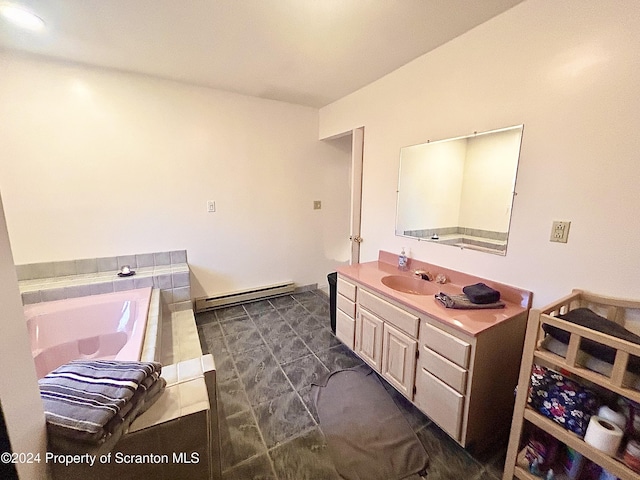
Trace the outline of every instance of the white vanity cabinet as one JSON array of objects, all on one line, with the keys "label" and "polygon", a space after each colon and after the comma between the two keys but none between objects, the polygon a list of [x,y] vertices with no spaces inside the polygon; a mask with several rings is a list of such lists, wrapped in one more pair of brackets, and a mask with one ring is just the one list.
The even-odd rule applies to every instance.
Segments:
[{"label": "white vanity cabinet", "polygon": [[336,337],[352,350],[354,349],[355,329],[356,303],[357,287],[353,284],[338,275],[337,284],[337,291],[336,332]]},{"label": "white vanity cabinet", "polygon": [[410,308],[391,296],[383,295],[364,284],[338,277],[338,299],[337,336],[359,356],[413,403],[450,436],[464,447],[483,449],[508,431],[513,405],[513,389],[517,381],[527,314],[526,310],[512,317],[506,317],[491,327],[474,335],[468,334],[424,312]]},{"label": "white vanity cabinet", "polygon": [[356,326],[355,351],[359,356],[373,367],[399,391],[411,400],[413,396],[419,317],[414,313],[401,308],[365,288],[359,287],[356,318]]}]

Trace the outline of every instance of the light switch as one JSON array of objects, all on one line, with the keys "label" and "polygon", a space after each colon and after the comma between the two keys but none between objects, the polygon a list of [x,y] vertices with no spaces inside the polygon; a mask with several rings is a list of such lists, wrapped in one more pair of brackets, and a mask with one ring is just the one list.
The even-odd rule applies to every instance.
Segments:
[{"label": "light switch", "polygon": [[313,202],[313,206],[314,210],[318,210],[321,209],[321,201],[319,200],[317,200]]},{"label": "light switch", "polygon": [[216,201],[207,201],[207,212],[212,213],[213,213],[216,211],[215,202]]}]

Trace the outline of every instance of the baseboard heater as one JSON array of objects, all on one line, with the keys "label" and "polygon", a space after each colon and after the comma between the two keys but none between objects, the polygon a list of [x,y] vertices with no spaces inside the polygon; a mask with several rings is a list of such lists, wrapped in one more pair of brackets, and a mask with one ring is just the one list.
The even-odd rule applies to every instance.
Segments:
[{"label": "baseboard heater", "polygon": [[195,312],[198,313],[204,311],[233,305],[250,301],[266,299],[293,293],[295,289],[295,285],[292,281],[283,283],[266,286],[240,291],[227,293],[209,297],[197,298],[195,302]]}]

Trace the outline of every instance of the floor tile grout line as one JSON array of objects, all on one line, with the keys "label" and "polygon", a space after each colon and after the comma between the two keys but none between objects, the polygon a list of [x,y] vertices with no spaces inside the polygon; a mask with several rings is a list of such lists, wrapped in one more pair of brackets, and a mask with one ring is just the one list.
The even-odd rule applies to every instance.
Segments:
[{"label": "floor tile grout line", "polygon": [[[263,340],[266,346],[270,353],[275,359],[278,366],[290,385],[307,412],[310,415],[314,425],[319,426],[315,418],[297,390],[282,367],[281,363],[275,355],[271,347],[263,336],[261,331],[256,327],[259,334]],[[276,307],[276,311],[283,321],[289,325],[293,329],[290,325],[278,310]],[[255,321],[254,321],[252,316],[247,312],[252,323],[255,325]]]},{"label": "floor tile grout line", "polygon": [[[244,384],[238,370],[235,359],[229,348],[226,338],[226,335],[221,325],[222,338],[226,348],[227,348],[236,375],[247,399],[249,403],[249,408],[250,412],[259,434],[261,442],[264,447],[273,472],[277,477],[274,464],[268,452],[268,448],[263,434],[258,422],[253,405],[252,405]],[[243,462],[239,462],[225,470],[226,471]],[[247,310],[243,307],[245,311]]]}]

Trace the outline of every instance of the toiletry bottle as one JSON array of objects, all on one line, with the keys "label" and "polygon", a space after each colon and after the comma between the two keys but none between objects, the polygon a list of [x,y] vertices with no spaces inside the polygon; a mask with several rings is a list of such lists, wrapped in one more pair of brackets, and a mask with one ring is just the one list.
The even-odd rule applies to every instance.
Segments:
[{"label": "toiletry bottle", "polygon": [[409,270],[408,269],[408,261],[407,256],[406,256],[404,247],[403,246],[401,253],[398,258],[398,268],[403,271]]}]

